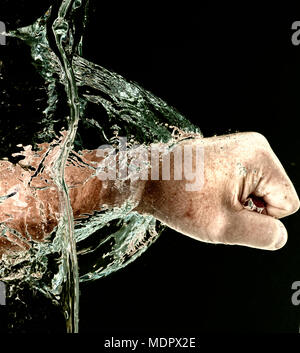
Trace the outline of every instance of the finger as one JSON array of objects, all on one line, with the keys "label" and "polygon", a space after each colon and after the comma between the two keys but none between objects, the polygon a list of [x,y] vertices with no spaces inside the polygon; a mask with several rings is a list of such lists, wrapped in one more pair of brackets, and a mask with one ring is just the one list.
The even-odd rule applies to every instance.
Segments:
[{"label": "finger", "polygon": [[294,186],[276,155],[271,150],[271,159],[268,163],[264,174],[254,193],[255,195],[263,198],[267,205],[267,214],[273,217],[280,218],[288,216],[298,211],[300,203],[297,193]]},{"label": "finger", "polygon": [[[282,177],[278,176],[277,178],[273,177],[271,182],[265,186],[263,194],[263,198],[265,202],[268,215],[278,218],[283,218],[293,214],[298,211],[299,207],[299,199],[295,189],[293,185],[289,179]],[[255,196],[259,196],[259,193],[255,192]]]},{"label": "finger", "polygon": [[249,211],[244,209],[238,212],[232,212],[226,225],[224,232],[224,243],[232,245],[239,245],[268,250],[277,250],[281,248],[286,244],[288,237],[287,232],[282,222],[272,217]]}]

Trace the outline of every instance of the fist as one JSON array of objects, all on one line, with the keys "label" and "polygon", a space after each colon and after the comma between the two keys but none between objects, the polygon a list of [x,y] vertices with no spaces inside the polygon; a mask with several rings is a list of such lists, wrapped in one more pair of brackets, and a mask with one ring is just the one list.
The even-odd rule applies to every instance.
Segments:
[{"label": "fist", "polygon": [[260,134],[251,132],[208,138],[183,141],[176,145],[175,149],[181,148],[185,145],[192,145],[193,153],[196,159],[196,150],[200,145],[204,152],[204,170],[200,170],[197,163],[193,163],[193,173],[202,173],[203,181],[201,189],[192,191],[186,186],[192,182],[183,177],[182,180],[159,180],[147,181],[140,204],[136,211],[146,214],[150,214],[168,226],[188,236],[204,242],[219,244],[239,245],[268,250],[276,250],[281,248],[286,244],[288,236],[287,231],[280,219],[299,211],[299,198],[291,181],[287,175],[282,165],[272,150],[266,138]]}]

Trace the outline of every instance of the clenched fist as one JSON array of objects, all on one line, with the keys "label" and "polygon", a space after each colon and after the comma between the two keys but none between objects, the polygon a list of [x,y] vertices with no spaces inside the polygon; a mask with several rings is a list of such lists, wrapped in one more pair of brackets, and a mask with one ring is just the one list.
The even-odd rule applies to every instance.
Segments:
[{"label": "clenched fist", "polygon": [[[195,155],[197,146],[201,146],[204,151],[204,178],[201,190],[197,191],[187,191],[186,186],[191,180],[147,181],[138,211],[146,214],[150,214],[177,231],[201,241],[218,244],[219,243],[245,246],[262,249],[273,250],[282,248],[287,242],[287,231],[279,219],[295,213],[299,208],[299,199],[293,185],[280,162],[274,153],[265,137],[257,133],[241,133],[224,136],[183,141],[175,148],[180,148],[184,145],[193,145]],[[194,163],[194,170],[198,166]]]}]

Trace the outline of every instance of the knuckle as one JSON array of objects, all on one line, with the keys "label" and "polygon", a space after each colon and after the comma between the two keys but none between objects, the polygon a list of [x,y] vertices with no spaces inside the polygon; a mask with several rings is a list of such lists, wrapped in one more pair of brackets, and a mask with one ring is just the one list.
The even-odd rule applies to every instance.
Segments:
[{"label": "knuckle", "polygon": [[270,146],[269,142],[265,136],[260,133],[256,132],[249,132],[248,134],[247,132],[247,137],[246,142],[249,144],[256,146],[257,149],[266,150],[267,150],[271,147]]},{"label": "knuckle", "polygon": [[271,155],[271,147],[266,137],[260,133],[256,132],[248,132],[241,135],[242,140],[241,141],[242,144],[252,158],[258,158],[262,160],[265,159],[269,159]]},{"label": "knuckle", "polygon": [[269,145],[269,143],[266,137],[260,133],[256,132],[251,132],[250,134],[253,139],[257,142],[263,145]]},{"label": "knuckle", "polygon": [[300,202],[298,198],[296,198],[289,202],[287,206],[286,205],[286,210],[289,214],[293,214],[299,211],[300,207]]}]

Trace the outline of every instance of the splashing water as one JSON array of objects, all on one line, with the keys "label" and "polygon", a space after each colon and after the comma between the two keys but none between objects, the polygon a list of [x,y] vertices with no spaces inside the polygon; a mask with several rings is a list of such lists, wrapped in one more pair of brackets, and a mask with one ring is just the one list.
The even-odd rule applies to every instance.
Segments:
[{"label": "splashing water", "polygon": [[[200,131],[174,109],[158,98],[135,83],[127,81],[119,75],[86,60],[82,56],[83,29],[87,19],[87,0],[63,0],[58,8],[52,7],[32,25],[10,32],[9,35],[24,41],[30,46],[34,65],[44,80],[48,96],[48,105],[40,119],[39,128],[32,138],[32,150],[37,151],[44,142],[53,144],[52,151],[56,151],[51,160],[51,171],[43,159],[36,170],[48,170],[51,181],[59,196],[60,209],[58,225],[51,234],[51,241],[45,242],[32,241],[30,249],[25,252],[3,256],[0,269],[0,278],[10,285],[10,296],[16,297],[25,283],[61,306],[65,316],[68,332],[78,332],[79,304],[79,282],[94,280],[108,275],[124,267],[143,253],[160,235],[165,227],[150,216],[144,216],[132,211],[136,205],[131,199],[121,207],[97,211],[83,218],[74,220],[64,173],[66,165],[70,163],[79,163],[75,153],[85,150],[92,150],[104,144],[111,144],[117,141],[119,136],[126,136],[130,142],[146,145],[156,142],[163,142],[171,145],[179,140],[201,135]],[[20,154],[26,157],[27,146]],[[79,29],[77,25],[78,21],[84,24]]]}]

